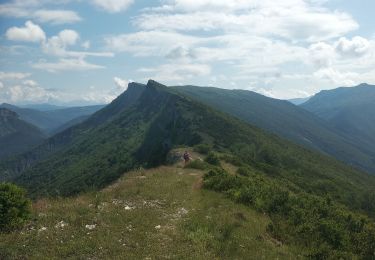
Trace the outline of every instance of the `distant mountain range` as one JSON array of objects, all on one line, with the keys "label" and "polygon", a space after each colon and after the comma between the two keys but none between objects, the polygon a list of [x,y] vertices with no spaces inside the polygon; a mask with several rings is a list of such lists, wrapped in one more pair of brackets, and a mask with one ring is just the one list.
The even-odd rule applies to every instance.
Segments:
[{"label": "distant mountain range", "polygon": [[0,105],[0,108],[6,108],[17,113],[21,119],[29,123],[34,125],[42,130],[45,134],[49,135],[57,132],[62,126],[70,121],[83,116],[88,116],[94,113],[104,107],[103,105],[89,106],[81,107],[77,107],[61,108],[56,106],[43,104],[41,105],[34,105],[30,106],[31,108],[20,107],[9,104],[4,103]]},{"label": "distant mountain range", "polygon": [[288,101],[295,105],[300,105],[304,103],[310,99],[310,97],[305,97],[307,98],[299,98],[289,99]]},{"label": "distant mountain range", "polygon": [[20,105],[17,107],[33,109],[41,111],[48,111],[67,108],[69,107],[65,106],[59,106],[46,103],[41,103],[43,104],[36,104]]},{"label": "distant mountain range", "polygon": [[46,137],[41,130],[34,126],[20,119],[18,115],[14,112],[4,108],[0,108],[0,159],[5,158],[14,154],[22,153],[36,145],[41,143]]}]

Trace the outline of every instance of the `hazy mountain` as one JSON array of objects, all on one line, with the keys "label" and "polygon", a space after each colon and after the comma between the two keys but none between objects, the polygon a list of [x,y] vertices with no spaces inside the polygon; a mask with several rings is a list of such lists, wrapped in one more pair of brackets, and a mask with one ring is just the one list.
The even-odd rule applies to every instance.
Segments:
[{"label": "hazy mountain", "polygon": [[289,99],[288,101],[295,105],[300,105],[304,103],[310,99],[310,97],[305,97],[307,98],[299,98]]},{"label": "hazy mountain", "polygon": [[44,132],[48,134],[55,131],[63,125],[76,118],[90,115],[94,113],[104,107],[103,105],[90,106],[82,107],[74,107],[52,110],[46,110],[42,111],[35,109],[28,108],[24,108],[4,103],[0,105],[0,106],[1,107],[6,108],[15,112],[19,115],[21,119],[40,128]]},{"label": "hazy mountain", "polygon": [[224,112],[228,113],[249,123],[288,139],[294,142],[332,156],[348,164],[375,174],[375,162],[372,155],[367,153],[367,151],[356,145],[356,140],[344,135],[336,130],[331,124],[311,113],[301,108],[294,105],[287,101],[269,98],[251,91],[241,90],[230,90],[208,87],[182,86],[173,88],[178,91]]},{"label": "hazy mountain", "polygon": [[372,156],[372,160],[375,161],[375,85],[362,84],[355,87],[338,88],[333,90],[322,91],[311,98],[308,102],[304,103],[301,107],[313,113],[329,122],[336,130],[342,133],[349,138],[354,139],[357,146]]},{"label": "hazy mountain", "polygon": [[21,105],[18,107],[34,109],[36,110],[43,111],[48,111],[60,109],[69,108],[65,106],[59,106],[46,103],[42,103],[44,104],[33,104]]},{"label": "hazy mountain", "polygon": [[19,119],[18,115],[14,112],[4,108],[0,108],[0,159],[23,152],[42,142],[45,137],[41,131],[36,127],[24,121]]}]

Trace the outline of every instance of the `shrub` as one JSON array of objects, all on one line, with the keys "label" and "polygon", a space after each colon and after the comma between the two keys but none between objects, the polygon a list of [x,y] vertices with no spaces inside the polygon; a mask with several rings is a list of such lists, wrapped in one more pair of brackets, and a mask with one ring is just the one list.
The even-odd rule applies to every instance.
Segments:
[{"label": "shrub", "polygon": [[218,156],[213,152],[209,152],[205,160],[208,163],[214,165],[220,165],[220,160]]},{"label": "shrub", "polygon": [[211,151],[211,147],[207,144],[199,144],[195,146],[194,147],[194,151],[195,151],[202,154],[207,154]]},{"label": "shrub", "polygon": [[21,188],[13,184],[7,183],[2,183],[0,186],[0,231],[4,232],[8,232],[22,227],[25,222],[29,219],[30,215],[30,207],[31,203],[30,200],[25,197],[25,191]]},{"label": "shrub", "polygon": [[206,164],[204,161],[198,160],[193,160],[195,161],[191,161],[184,167],[187,168],[191,168],[193,169],[204,170],[208,168],[207,162]]},{"label": "shrub", "polygon": [[240,167],[239,169],[238,167],[237,173],[242,176],[250,176],[251,174],[251,169],[248,167]]}]

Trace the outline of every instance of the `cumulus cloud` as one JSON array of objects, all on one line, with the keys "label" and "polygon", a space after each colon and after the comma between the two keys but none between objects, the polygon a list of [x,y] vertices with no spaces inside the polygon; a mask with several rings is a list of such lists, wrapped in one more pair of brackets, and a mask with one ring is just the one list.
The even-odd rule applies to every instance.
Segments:
[{"label": "cumulus cloud", "polygon": [[[65,71],[101,69],[105,67],[90,63],[85,60],[86,56],[105,57],[112,57],[115,55],[110,52],[98,52],[76,51],[70,51],[68,48],[77,44],[80,39],[79,33],[73,30],[65,29],[59,32],[57,35],[47,38],[45,33],[41,27],[27,20],[25,27],[20,28],[16,27],[9,28],[6,33],[8,40],[19,41],[40,42],[40,46],[44,53],[52,56],[59,57],[58,62],[51,62],[41,61],[33,64],[32,67],[50,72]],[[84,47],[90,47],[90,43],[87,41],[83,43]]]},{"label": "cumulus cloud", "polygon": [[339,53],[343,55],[354,56],[361,56],[368,52],[370,47],[370,42],[366,39],[362,37],[358,36],[356,36],[351,39],[347,39],[346,37],[342,37],[337,41],[335,45],[336,49]]},{"label": "cumulus cloud", "polygon": [[6,35],[7,39],[15,41],[36,42],[42,42],[46,40],[46,36],[44,31],[42,30],[40,26],[35,24],[31,21],[27,21],[24,27],[13,27],[9,28],[6,32]]},{"label": "cumulus cloud", "polygon": [[132,3],[133,5],[134,0],[93,0],[93,2],[92,3],[99,8],[111,13],[115,13],[120,12],[126,10]]},{"label": "cumulus cloud", "polygon": [[121,92],[125,91],[128,87],[129,81],[127,80],[122,79],[118,77],[114,77],[113,79],[117,87],[117,90]]},{"label": "cumulus cloud", "polygon": [[23,102],[46,102],[52,98],[56,98],[56,94],[52,91],[46,89],[42,87],[35,81],[27,77],[31,76],[31,73],[5,72],[0,72],[0,75],[5,75],[7,76],[2,78],[7,82],[0,82],[0,102],[16,103]]},{"label": "cumulus cloud", "polygon": [[76,31],[72,30],[66,30],[66,29],[59,32],[58,35],[52,37],[47,40],[43,45],[43,49],[46,53],[58,56],[65,56],[67,55],[66,51],[66,47],[73,45],[75,45],[79,38],[79,34]]}]

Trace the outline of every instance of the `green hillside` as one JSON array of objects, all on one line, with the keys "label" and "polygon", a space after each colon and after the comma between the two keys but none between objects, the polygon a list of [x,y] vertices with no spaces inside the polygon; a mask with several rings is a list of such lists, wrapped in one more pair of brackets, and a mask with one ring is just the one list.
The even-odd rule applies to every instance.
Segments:
[{"label": "green hillside", "polygon": [[353,139],[358,147],[359,147],[371,156],[373,161],[375,161],[375,93],[375,86],[366,84],[361,84],[361,85],[354,87],[336,89],[327,91],[323,91],[317,94],[304,104],[301,107],[315,114],[328,122],[338,131],[344,135]]},{"label": "green hillside", "polygon": [[334,157],[350,165],[366,171],[370,173],[375,173],[375,162],[372,155],[362,146],[358,144],[356,139],[352,138],[350,134],[346,135],[324,120],[309,112],[294,105],[287,101],[274,99],[263,96],[254,92],[243,90],[228,90],[209,87],[181,86],[173,88],[179,92],[189,96],[215,108],[227,113],[254,125],[309,148],[312,148],[320,152]]},{"label": "green hillside", "polygon": [[[43,154],[16,175],[12,175],[7,167],[9,162],[2,165],[0,174],[26,188],[32,197],[63,196],[95,191],[112,183],[124,173],[134,169],[155,167],[166,162],[166,155],[174,148],[179,146],[188,147],[195,146],[197,151],[207,153],[206,162],[198,161],[192,163],[189,167],[201,169],[204,173],[202,185],[205,189],[215,191],[234,201],[265,215],[270,220],[266,228],[267,236],[298,249],[301,255],[313,258],[367,258],[375,255],[375,229],[374,225],[375,199],[375,177],[355,170],[333,159],[306,149],[267,133],[240,120],[213,109],[156,82],[150,80],[146,86],[134,83],[115,101],[81,124],[59,133],[29,155]],[[229,245],[237,238],[229,236],[235,227],[221,230],[224,241],[215,236],[215,226],[200,226],[204,221],[204,216],[200,216],[193,224],[186,227],[193,233],[190,238],[198,241],[198,245],[203,241],[203,252],[212,249],[213,255],[227,252],[220,246]],[[117,215],[110,218],[107,214],[108,220],[103,219],[102,225],[109,228],[111,219],[118,224]],[[55,142],[56,146],[48,150],[47,146]],[[76,211],[68,199],[67,206]],[[176,195],[171,191],[170,203]],[[137,195],[145,191],[138,188]],[[57,218],[49,222],[50,227]],[[76,220],[82,227],[83,221]],[[127,189],[119,189],[126,193]],[[74,216],[70,221],[76,221]]]},{"label": "green hillside", "polygon": [[12,155],[21,153],[41,143],[45,138],[44,134],[36,127],[30,124],[19,119],[17,114],[9,110],[4,108],[0,108],[0,159],[3,159]]}]

